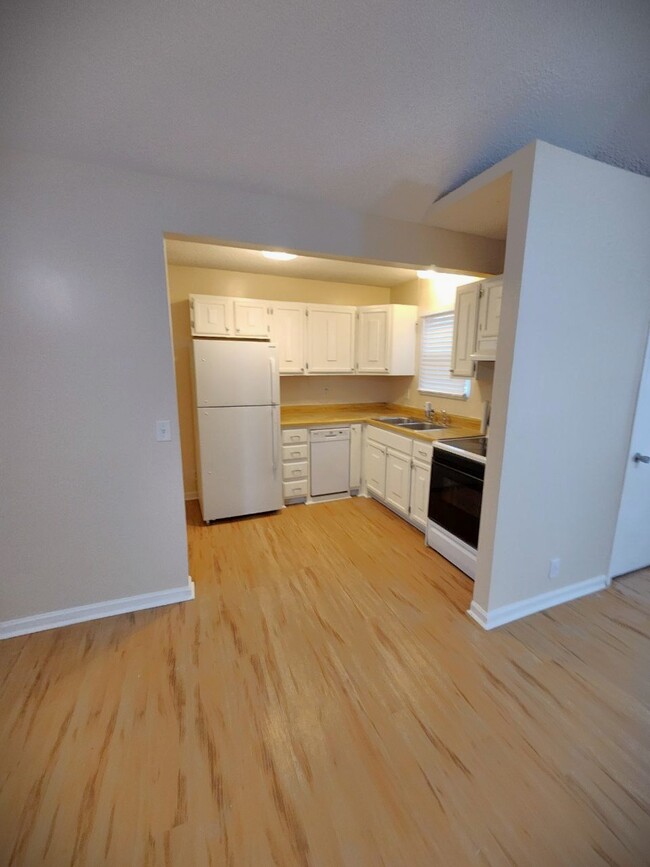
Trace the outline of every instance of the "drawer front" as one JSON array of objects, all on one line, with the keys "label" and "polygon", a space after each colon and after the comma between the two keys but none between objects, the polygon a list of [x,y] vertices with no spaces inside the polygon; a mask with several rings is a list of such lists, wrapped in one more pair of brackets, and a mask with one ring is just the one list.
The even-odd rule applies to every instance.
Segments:
[{"label": "drawer front", "polygon": [[308,461],[302,461],[300,462],[295,462],[283,464],[283,481],[290,481],[303,479],[307,479],[308,473]]},{"label": "drawer front", "polygon": [[413,459],[421,461],[430,464],[432,459],[433,446],[428,444],[423,444],[414,440],[413,447]]},{"label": "drawer front", "polygon": [[284,462],[299,460],[308,460],[308,445],[306,444],[288,445],[290,446],[285,445],[282,449],[282,458]]},{"label": "drawer front", "polygon": [[305,478],[305,480],[294,482],[283,482],[283,497],[285,501],[293,498],[306,497],[308,496],[308,482]]},{"label": "drawer front", "polygon": [[282,445],[289,445],[299,443],[307,443],[308,439],[308,434],[307,429],[290,429],[292,428],[282,430]]},{"label": "drawer front", "polygon": [[369,425],[368,424],[366,436],[368,441],[372,441],[393,449],[409,456],[412,454],[413,440],[408,437]]}]

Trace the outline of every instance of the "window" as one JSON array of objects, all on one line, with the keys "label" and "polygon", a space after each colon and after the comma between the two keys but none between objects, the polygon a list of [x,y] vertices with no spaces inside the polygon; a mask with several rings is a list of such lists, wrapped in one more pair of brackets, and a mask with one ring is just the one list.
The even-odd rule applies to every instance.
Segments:
[{"label": "window", "polygon": [[452,359],[454,312],[447,312],[422,317],[420,333],[420,356],[418,389],[423,392],[461,398],[466,398],[469,393],[470,380],[451,376],[450,371]]}]

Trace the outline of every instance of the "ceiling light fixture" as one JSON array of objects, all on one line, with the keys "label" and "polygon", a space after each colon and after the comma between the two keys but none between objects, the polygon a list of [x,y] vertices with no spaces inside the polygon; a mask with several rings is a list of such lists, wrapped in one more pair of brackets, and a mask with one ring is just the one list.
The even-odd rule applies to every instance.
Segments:
[{"label": "ceiling light fixture", "polygon": [[436,276],[436,271],[432,269],[428,269],[424,270],[417,270],[417,277],[424,279],[431,279]]},{"label": "ceiling light fixture", "polygon": [[271,260],[280,261],[289,261],[297,258],[297,254],[295,254],[283,251],[262,251],[262,255],[266,258]]}]

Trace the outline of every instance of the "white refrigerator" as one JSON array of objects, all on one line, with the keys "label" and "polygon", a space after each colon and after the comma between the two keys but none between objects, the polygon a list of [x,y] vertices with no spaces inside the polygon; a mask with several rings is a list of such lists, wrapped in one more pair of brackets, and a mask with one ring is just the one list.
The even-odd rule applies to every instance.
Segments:
[{"label": "white refrigerator", "polygon": [[196,402],[196,436],[199,497],[203,519],[206,523],[218,519],[276,510],[283,506],[280,451],[279,378],[276,345],[265,342],[236,340],[193,339],[194,390]]}]

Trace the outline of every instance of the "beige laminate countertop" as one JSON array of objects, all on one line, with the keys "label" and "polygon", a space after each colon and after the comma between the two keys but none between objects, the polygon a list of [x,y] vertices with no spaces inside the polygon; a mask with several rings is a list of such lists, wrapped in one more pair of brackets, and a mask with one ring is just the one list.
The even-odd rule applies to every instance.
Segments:
[{"label": "beige laminate countertop", "polygon": [[281,406],[281,428],[360,423],[368,423],[374,426],[409,436],[415,439],[431,442],[442,438],[478,435],[480,428],[480,420],[471,418],[451,415],[451,424],[447,427],[431,431],[417,431],[376,421],[376,416],[406,416],[426,421],[423,411],[408,407],[380,403],[375,404],[310,405],[298,406]]}]

